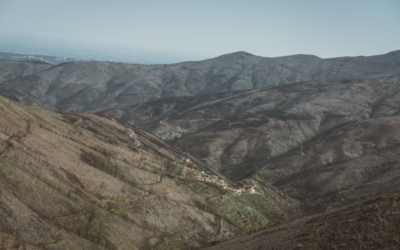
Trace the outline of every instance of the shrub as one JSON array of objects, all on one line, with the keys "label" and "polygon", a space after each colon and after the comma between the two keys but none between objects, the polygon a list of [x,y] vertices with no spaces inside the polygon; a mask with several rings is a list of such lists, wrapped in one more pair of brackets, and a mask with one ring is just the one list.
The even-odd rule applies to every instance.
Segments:
[{"label": "shrub", "polygon": [[117,177],[117,176],[119,172],[119,166],[116,164],[112,163],[100,156],[95,155],[94,153],[85,151],[86,150],[81,150],[81,160],[87,164],[98,169],[111,175],[115,177]]}]

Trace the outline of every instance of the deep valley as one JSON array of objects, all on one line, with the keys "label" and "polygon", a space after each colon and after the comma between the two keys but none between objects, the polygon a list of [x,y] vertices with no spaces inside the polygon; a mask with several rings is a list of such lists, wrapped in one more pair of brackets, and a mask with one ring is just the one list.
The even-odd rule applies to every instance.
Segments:
[{"label": "deep valley", "polygon": [[54,65],[41,62],[0,60],[0,249],[209,249],[398,249],[400,245],[399,231],[400,147],[400,51],[395,51],[384,55],[322,59],[308,54],[274,58],[262,58],[242,51],[207,60],[166,65],[144,65],[101,62],[71,62]]}]

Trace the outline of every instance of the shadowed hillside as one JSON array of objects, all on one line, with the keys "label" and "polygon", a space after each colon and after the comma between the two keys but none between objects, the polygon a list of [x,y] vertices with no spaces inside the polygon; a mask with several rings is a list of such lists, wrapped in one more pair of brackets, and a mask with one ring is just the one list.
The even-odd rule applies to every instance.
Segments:
[{"label": "shadowed hillside", "polygon": [[52,109],[53,108],[44,103],[40,100],[24,91],[14,87],[8,86],[0,85],[0,95],[11,99],[25,105],[44,108],[48,109]]},{"label": "shadowed hillside", "polygon": [[24,76],[35,74],[41,71],[52,67],[53,65],[44,62],[30,61],[19,61],[1,60],[0,58],[0,82],[7,81],[5,80],[15,79]]},{"label": "shadowed hillside", "polygon": [[119,119],[139,125],[154,133],[179,129],[183,131],[182,137],[171,142],[196,155],[217,170],[231,179],[236,180],[251,178],[260,182],[273,184],[293,198],[301,202],[304,215],[321,212],[330,207],[336,207],[384,193],[387,188],[395,187],[400,175],[399,169],[400,125],[400,77],[394,76],[375,78],[327,82],[302,82],[258,90],[242,91],[197,96],[193,98],[173,98],[155,101],[122,109],[118,109],[107,111]]}]

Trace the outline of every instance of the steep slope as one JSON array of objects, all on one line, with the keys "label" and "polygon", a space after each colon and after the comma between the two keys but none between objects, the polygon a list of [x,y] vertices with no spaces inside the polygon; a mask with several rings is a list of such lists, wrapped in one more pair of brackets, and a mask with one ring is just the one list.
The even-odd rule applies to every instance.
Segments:
[{"label": "steep slope", "polygon": [[14,87],[0,85],[0,95],[6,97],[23,104],[25,105],[44,108],[49,109],[53,108],[44,103],[40,100],[24,91],[21,90]]},{"label": "steep slope", "polygon": [[213,250],[273,250],[296,249],[319,249],[323,250],[336,249],[400,249],[399,229],[400,217],[400,192],[380,196],[370,200],[320,215],[301,219],[287,225],[257,233],[249,236],[243,237],[214,246],[206,249]]},{"label": "steep slope", "polygon": [[160,133],[183,129],[183,136],[172,142],[197,156],[231,179],[236,180],[251,178],[262,183],[272,183],[290,196],[299,200],[304,214],[320,213],[330,207],[340,206],[361,199],[365,199],[383,193],[389,188],[395,187],[400,177],[400,159],[398,155],[400,144],[400,99],[400,76],[386,77],[328,82],[300,82],[265,89],[224,93],[200,96],[193,98],[173,98],[155,101],[122,109],[118,109],[107,111],[115,117],[141,126],[154,133]]},{"label": "steep slope", "polygon": [[201,94],[261,88],[300,81],[324,81],[395,75],[400,73],[400,51],[395,51],[387,54],[367,57],[348,57],[324,59],[309,55],[297,55],[273,58],[255,56],[245,52],[238,52],[203,61],[193,62],[185,62],[168,65],[135,65],[100,62],[65,63],[53,67],[45,71],[22,78],[6,81],[1,84],[19,88],[35,96],[54,107],[63,106],[64,110],[77,110],[100,111],[112,108],[119,108],[152,100],[171,97],[192,96]]},{"label": "steep slope", "polygon": [[44,62],[30,61],[19,61],[1,60],[0,58],[0,82],[21,77],[24,76],[35,74],[39,72],[52,67],[53,65]]},{"label": "steep slope", "polygon": [[225,187],[231,182],[194,157],[148,133],[128,124],[116,121],[111,118],[82,113],[63,113],[27,106],[0,96],[0,247],[16,249],[168,249],[184,245],[197,247],[282,224],[299,205],[274,187],[249,180],[245,183],[238,183],[228,187],[236,188],[254,185],[258,193],[237,195]]}]

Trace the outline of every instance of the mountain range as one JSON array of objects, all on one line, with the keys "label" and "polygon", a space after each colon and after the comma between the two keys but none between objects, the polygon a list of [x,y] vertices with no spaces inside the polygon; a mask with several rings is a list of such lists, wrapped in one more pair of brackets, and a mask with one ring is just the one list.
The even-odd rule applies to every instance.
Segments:
[{"label": "mountain range", "polygon": [[[112,232],[125,230],[105,219],[109,213],[119,214],[126,223],[151,225],[134,232],[141,234],[132,243],[137,249],[186,249],[209,246],[245,234],[255,234],[236,241],[228,241],[211,249],[286,249],[348,247],[356,249],[375,244],[376,249],[400,246],[400,239],[395,236],[400,185],[400,50],[383,55],[324,59],[309,55],[298,55],[275,58],[258,57],[245,52],[238,52],[203,61],[161,65],[142,65],[101,62],[76,62],[57,65],[35,62],[0,61],[0,95],[8,97],[1,99],[3,160],[7,166],[16,166],[47,181],[64,191],[79,188],[72,192],[80,197],[69,214],[60,208],[51,216],[37,208],[34,202],[15,187],[34,187],[37,180],[28,183],[15,177],[7,181],[8,198],[12,194],[40,217],[53,222],[54,230],[46,234],[46,242],[56,241],[58,232],[65,229],[68,237],[53,244],[58,247],[61,243],[74,246],[73,234],[107,249],[129,249],[129,242]],[[138,196],[137,192],[148,193],[163,207],[174,202],[179,206],[197,207],[203,214],[180,218],[178,213],[164,214],[164,209],[151,209],[156,203],[149,202],[145,210],[135,210],[136,202],[119,202],[126,198]],[[44,247],[8,224],[0,223],[9,240],[28,242],[33,247]],[[113,227],[106,238],[91,235],[90,226],[95,217]],[[17,142],[42,160],[17,161],[21,146],[9,148]],[[145,170],[161,177],[149,186],[141,184],[145,179],[137,180],[139,170]],[[85,215],[87,204],[102,208],[91,217]],[[170,227],[168,219],[180,221],[181,228]],[[215,179],[222,180],[231,188],[225,189],[215,184]],[[49,174],[41,171],[61,171],[65,176]],[[118,191],[120,181],[131,187]],[[91,168],[99,169],[103,174],[93,175]],[[180,191],[176,193],[173,186],[164,183],[176,183]],[[14,177],[10,167],[2,171]],[[380,220],[375,227],[368,226],[376,221],[376,215]],[[386,232],[378,240],[377,232]],[[50,242],[42,249],[52,249]],[[236,194],[242,187],[245,194]],[[271,246],[262,245],[267,239]],[[76,222],[67,218],[81,218]],[[15,206],[8,202],[8,208]]]},{"label": "mountain range", "polygon": [[[298,55],[273,58],[260,57],[244,52],[238,52],[203,61],[191,62],[185,62],[167,65],[142,65],[100,62],[87,62],[65,63],[53,66],[39,72],[13,79],[2,81],[1,84],[16,87],[29,93],[54,107],[62,106],[64,110],[81,110],[97,112],[113,108],[120,108],[131,105],[164,98],[177,97],[241,90],[257,89],[301,81],[325,81],[385,76],[400,74],[400,51],[394,51],[384,55],[365,57],[348,57],[324,59],[309,55]],[[9,74],[21,75],[17,72]],[[7,67],[1,67],[5,69],[12,70]]]}]

